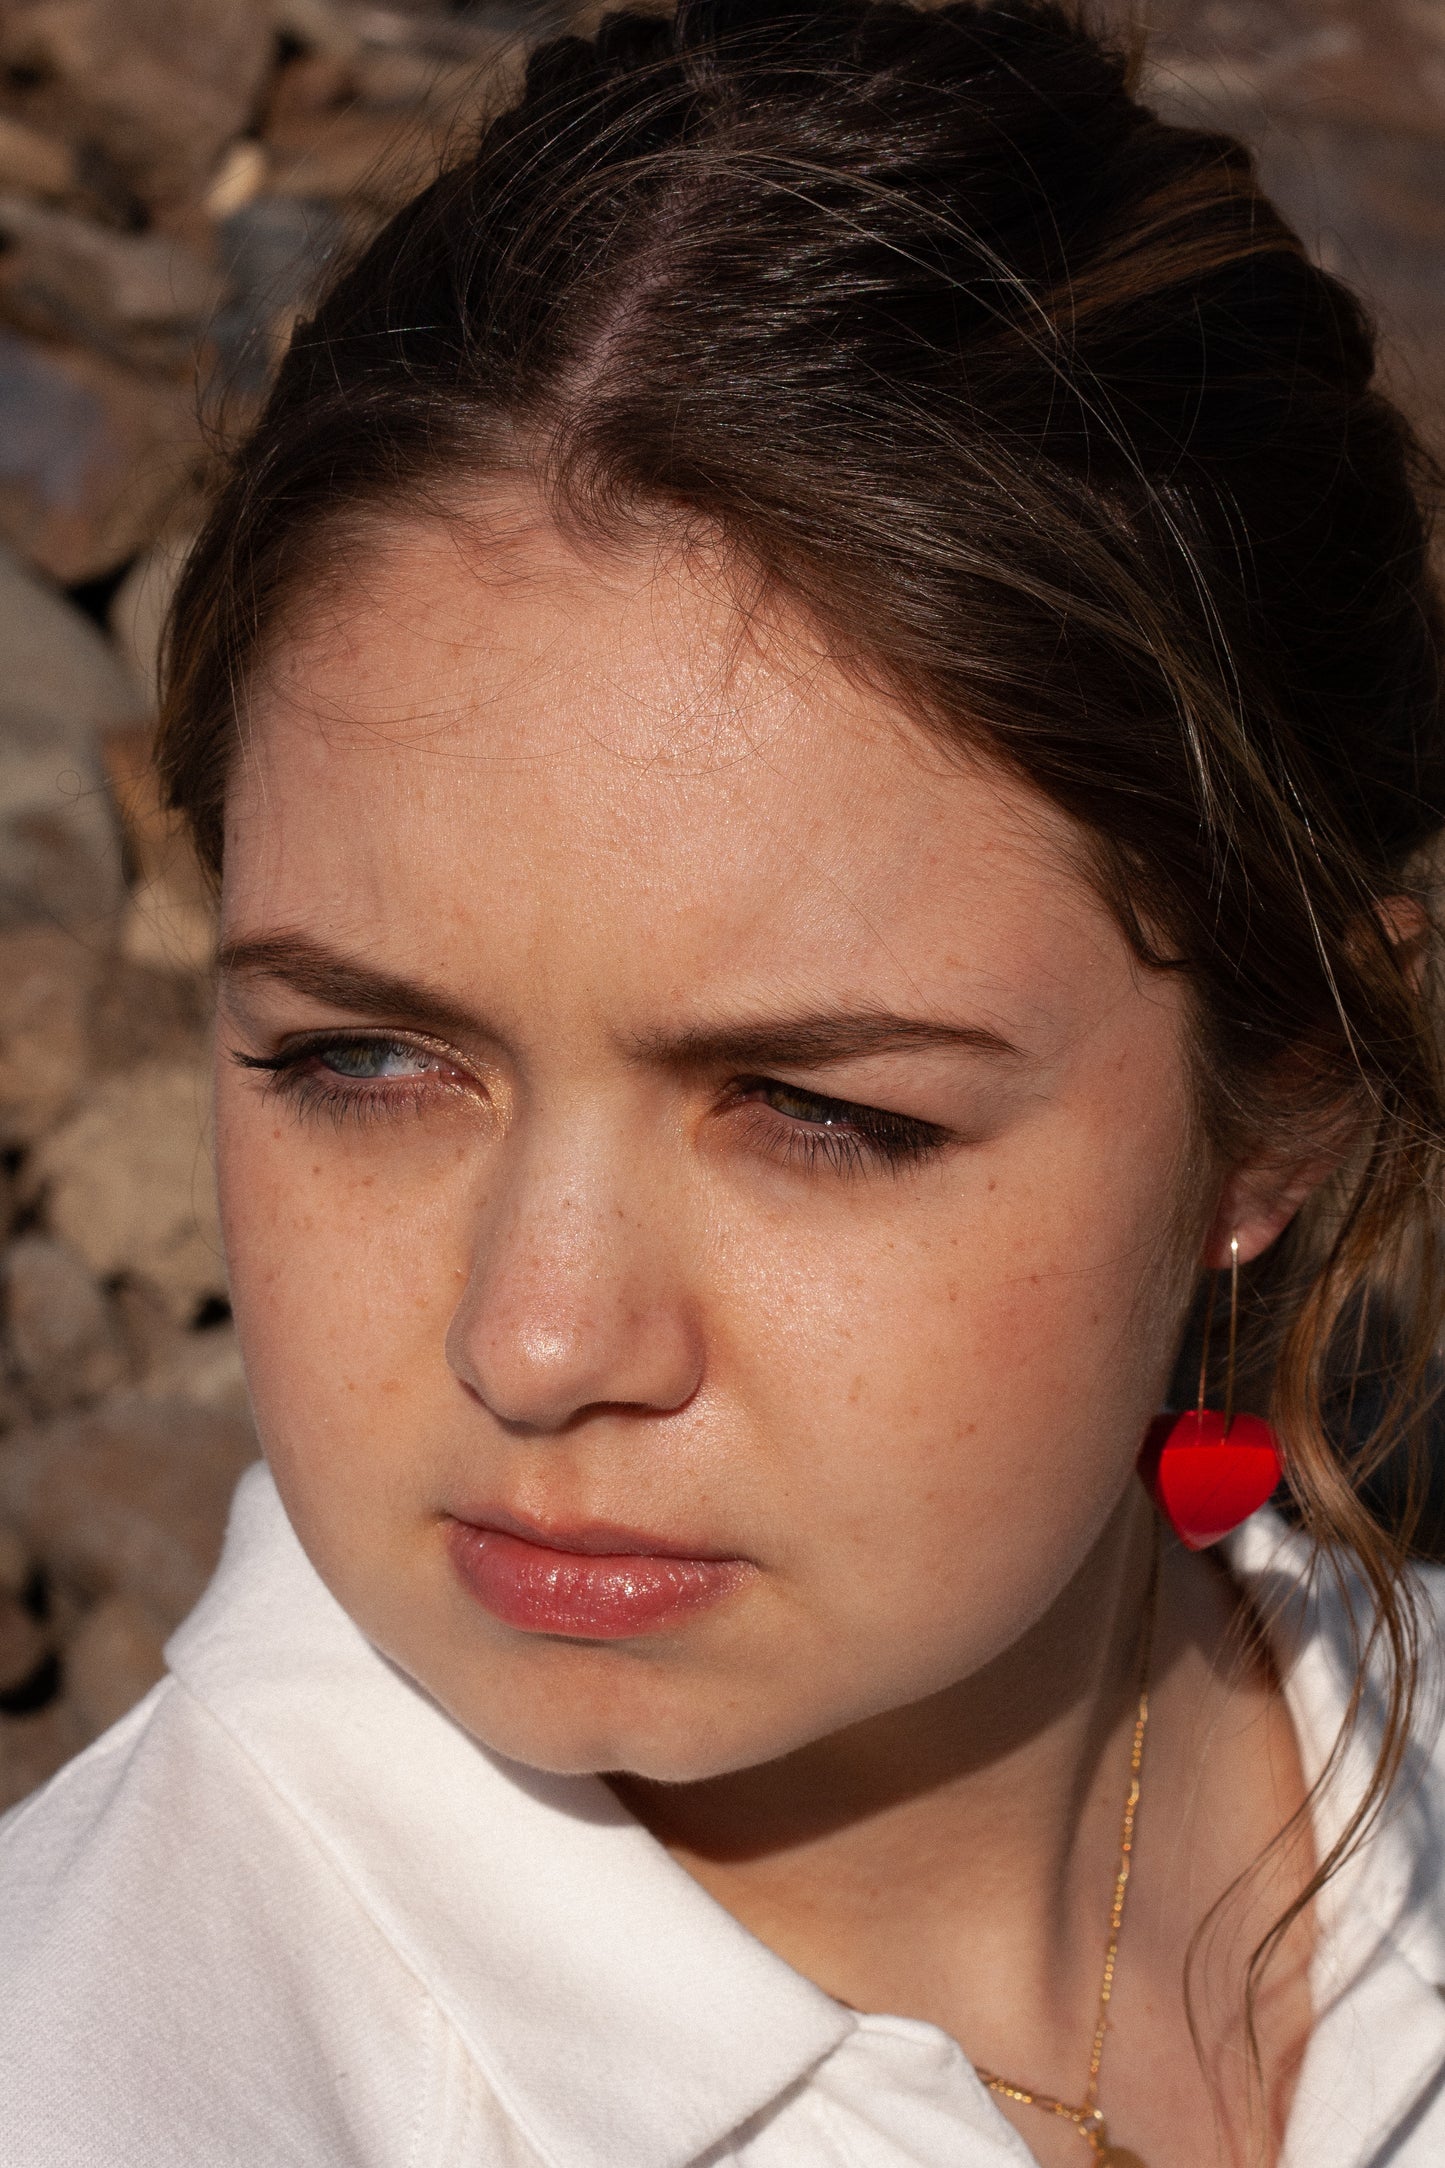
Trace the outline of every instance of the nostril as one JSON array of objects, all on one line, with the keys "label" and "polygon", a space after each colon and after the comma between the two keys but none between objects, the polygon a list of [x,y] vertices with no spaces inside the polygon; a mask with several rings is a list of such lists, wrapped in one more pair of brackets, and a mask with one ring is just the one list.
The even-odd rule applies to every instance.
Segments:
[{"label": "nostril", "polygon": [[689,1291],[690,1277],[658,1213],[643,1223],[629,1206],[627,1233],[618,1237],[613,1206],[622,1184],[614,1180],[585,1196],[572,1178],[545,1199],[530,1185],[491,1220],[446,1333],[446,1360],[471,1397],[508,1429],[553,1435],[598,1409],[658,1416],[689,1402],[701,1377],[703,1333]]}]

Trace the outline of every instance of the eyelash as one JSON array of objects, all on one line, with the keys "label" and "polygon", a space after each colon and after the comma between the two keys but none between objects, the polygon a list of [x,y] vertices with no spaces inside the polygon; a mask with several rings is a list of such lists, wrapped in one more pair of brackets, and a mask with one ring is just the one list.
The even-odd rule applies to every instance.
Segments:
[{"label": "eyelash", "polygon": [[255,1056],[233,1049],[230,1057],[240,1068],[265,1074],[267,1094],[289,1102],[302,1116],[327,1118],[338,1128],[349,1122],[364,1124],[390,1118],[402,1112],[419,1111],[435,1088],[436,1071],[401,1080],[346,1080],[313,1066],[327,1053],[348,1047],[383,1054],[394,1052],[430,1058],[447,1067],[455,1067],[439,1049],[397,1038],[360,1034],[332,1034],[298,1040],[274,1056]]},{"label": "eyelash", "polygon": [[933,1124],[874,1107],[795,1088],[762,1076],[739,1079],[728,1094],[733,1104],[745,1106],[785,1099],[817,1111],[805,1117],[774,1108],[788,1126],[761,1140],[774,1158],[786,1165],[827,1166],[833,1171],[848,1176],[880,1165],[896,1171],[919,1162],[944,1148],[951,1140],[949,1132]]},{"label": "eyelash", "polygon": [[[723,1103],[737,1108],[768,1106],[784,1126],[756,1124],[759,1144],[776,1162],[850,1175],[880,1167],[899,1171],[940,1151],[953,1141],[947,1130],[913,1117],[792,1087],[762,1075],[735,1080]],[[339,1127],[347,1121],[370,1122],[421,1109],[435,1089],[435,1071],[398,1081],[356,1079],[349,1083],[312,1065],[341,1048],[427,1057],[451,1067],[442,1051],[399,1038],[332,1034],[297,1041],[274,1056],[254,1056],[234,1049],[231,1057],[240,1068],[265,1074],[267,1092],[290,1102],[301,1115],[327,1118]],[[784,1110],[779,1099],[810,1110],[806,1115]]]}]

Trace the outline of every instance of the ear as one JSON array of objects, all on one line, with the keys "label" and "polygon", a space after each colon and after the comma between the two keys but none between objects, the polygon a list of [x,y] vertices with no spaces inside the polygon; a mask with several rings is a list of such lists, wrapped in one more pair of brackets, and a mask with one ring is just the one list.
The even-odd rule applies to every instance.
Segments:
[{"label": "ear", "polygon": [[1356,1139],[1356,1121],[1346,1109],[1338,1118],[1315,1127],[1313,1135],[1262,1135],[1253,1154],[1223,1172],[1213,1212],[1206,1227],[1201,1261],[1207,1269],[1218,1270],[1230,1265],[1232,1244],[1237,1237],[1239,1262],[1245,1265],[1259,1256],[1277,1240],[1312,1194],[1348,1157]]},{"label": "ear", "polygon": [[[1270,1155],[1239,1165],[1226,1176],[1205,1234],[1202,1261],[1207,1269],[1220,1270],[1230,1263],[1232,1238],[1238,1237],[1240,1263],[1248,1263],[1270,1248],[1313,1192],[1335,1169],[1349,1150],[1349,1138],[1343,1134],[1332,1144],[1324,1143],[1306,1156],[1290,1159]],[[1376,920],[1405,978],[1418,988],[1424,974],[1435,930],[1426,906],[1413,896],[1397,894],[1382,898],[1373,906]]]},{"label": "ear", "polygon": [[1404,976],[1417,991],[1422,981],[1434,930],[1428,910],[1424,904],[1412,896],[1397,894],[1382,899],[1375,907],[1379,924]]},{"label": "ear", "polygon": [[[1207,1269],[1220,1270],[1230,1264],[1232,1239],[1237,1237],[1239,1262],[1248,1263],[1270,1248],[1317,1187],[1338,1167],[1350,1150],[1349,1124],[1343,1121],[1337,1136],[1317,1141],[1314,1149],[1291,1159],[1263,1148],[1259,1158],[1237,1165],[1225,1178],[1205,1232],[1201,1261]],[[1373,907],[1375,940],[1382,934],[1404,979],[1419,992],[1437,930],[1426,905],[1415,896],[1399,893],[1378,898]]]},{"label": "ear", "polygon": [[1205,1235],[1202,1262],[1208,1270],[1222,1270],[1231,1263],[1231,1240],[1237,1237],[1239,1263],[1246,1264],[1263,1253],[1279,1237],[1312,1193],[1339,1163],[1336,1154],[1283,1165],[1263,1162],[1236,1168],[1226,1177]]}]

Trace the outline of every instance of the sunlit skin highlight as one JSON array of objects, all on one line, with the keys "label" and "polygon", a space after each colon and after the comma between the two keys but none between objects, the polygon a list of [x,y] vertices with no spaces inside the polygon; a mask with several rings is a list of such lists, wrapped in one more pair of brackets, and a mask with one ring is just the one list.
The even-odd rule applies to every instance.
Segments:
[{"label": "sunlit skin highlight", "polygon": [[[742,620],[722,562],[645,543],[604,554],[566,540],[523,488],[495,493],[469,530],[403,520],[298,622],[259,684],[229,809],[216,1093],[222,1209],[234,1296],[260,1432],[288,1510],[318,1571],[372,1639],[490,1748],[548,1770],[601,1771],[723,1903],[834,1994],[944,2024],[978,2060],[1077,2095],[1097,1984],[1131,1706],[1134,1632],[1152,1538],[1133,1459],[1164,1391],[1194,1280],[1237,1231],[1246,1259],[1274,1240],[1303,1193],[1298,1178],[1212,1165],[1199,1140],[1181,985],[1141,967],[1088,880],[1082,843],[1062,817],[982,757],[947,752],[780,606]],[[1182,1954],[1197,1919],[1299,1803],[1298,1757],[1263,1667],[1223,1664],[1236,1601],[1214,1564],[1167,1557],[1149,1797],[1104,2099],[1121,2140],[1182,2168],[1222,2158],[1183,2017]],[[1267,2056],[1287,2066],[1301,2019],[1290,1968],[1264,2016]],[[1242,1922],[1215,1986],[1232,2009],[1240,1956],[1280,1906],[1276,1881]],[[1041,2163],[1077,2162],[1078,2136],[1011,2109]]]}]

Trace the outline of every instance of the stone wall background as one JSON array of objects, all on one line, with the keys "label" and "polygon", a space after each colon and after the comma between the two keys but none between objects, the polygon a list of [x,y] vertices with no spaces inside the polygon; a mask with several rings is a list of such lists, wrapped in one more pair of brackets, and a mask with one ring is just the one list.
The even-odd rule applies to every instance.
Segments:
[{"label": "stone wall background", "polygon": [[[0,1809],[21,1796],[125,1710],[160,1675],[163,1638],[195,1600],[216,1558],[230,1487],[255,1450],[226,1298],[204,1138],[210,901],[149,780],[155,638],[175,568],[201,515],[218,433],[245,423],[299,307],[328,261],[422,182],[453,139],[505,93],[528,34],[562,16],[417,0],[0,0]],[[1209,116],[1257,143],[1269,183],[1322,258],[1364,288],[1387,325],[1390,378],[1435,442],[1445,448],[1445,0],[1156,0],[1148,86],[1170,113]]]}]

